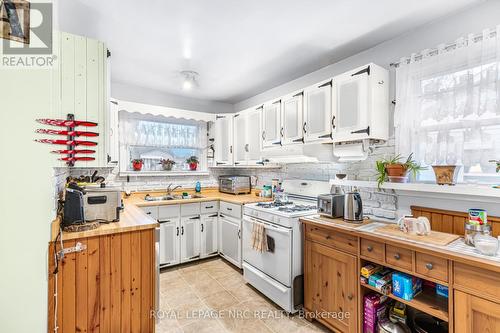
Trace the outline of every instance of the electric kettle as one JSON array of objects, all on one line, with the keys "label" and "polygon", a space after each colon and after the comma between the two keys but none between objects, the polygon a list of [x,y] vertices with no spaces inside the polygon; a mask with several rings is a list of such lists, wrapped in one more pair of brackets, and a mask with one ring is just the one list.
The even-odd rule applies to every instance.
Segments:
[{"label": "electric kettle", "polygon": [[344,203],[344,220],[355,223],[361,223],[363,220],[363,212],[361,195],[359,193],[355,188],[354,190],[349,192],[345,194]]}]

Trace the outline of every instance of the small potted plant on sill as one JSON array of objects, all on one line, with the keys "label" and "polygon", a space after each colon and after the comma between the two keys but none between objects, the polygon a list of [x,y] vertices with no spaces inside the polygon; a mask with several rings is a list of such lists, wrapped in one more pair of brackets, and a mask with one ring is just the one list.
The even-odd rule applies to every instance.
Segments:
[{"label": "small potted plant on sill", "polygon": [[132,165],[134,171],[141,171],[144,163],[143,159],[134,159],[131,161]]},{"label": "small potted plant on sill", "polygon": [[499,173],[500,171],[500,160],[491,160],[488,162],[496,163],[496,172]]},{"label": "small potted plant on sill", "polygon": [[408,181],[407,173],[411,171],[415,179],[418,172],[426,169],[412,159],[414,153],[411,153],[408,157],[405,162],[401,162],[403,158],[400,154],[387,159],[383,159],[379,161],[376,161],[377,177],[378,188],[387,180],[390,182],[394,182],[403,183]]},{"label": "small potted plant on sill", "polygon": [[161,159],[159,164],[161,164],[164,171],[171,171],[173,167],[176,163],[174,160],[168,159]]},{"label": "small potted plant on sill", "polygon": [[198,166],[199,162],[198,158],[195,156],[190,156],[186,161],[189,165],[189,169],[192,171],[196,171]]}]

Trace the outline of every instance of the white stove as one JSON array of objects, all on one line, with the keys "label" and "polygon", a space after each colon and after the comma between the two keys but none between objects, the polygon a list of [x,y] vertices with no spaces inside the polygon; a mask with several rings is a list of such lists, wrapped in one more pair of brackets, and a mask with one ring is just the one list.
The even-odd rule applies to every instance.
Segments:
[{"label": "white stove", "polygon": [[[288,194],[288,199],[284,202],[277,201],[273,202],[249,204],[244,206],[243,227],[243,267],[245,280],[285,310],[291,313],[297,312],[301,307],[303,300],[303,272],[302,255],[303,251],[302,228],[298,218],[317,214],[317,195],[330,192],[330,184],[325,182],[302,180],[284,180],[283,187]],[[251,237],[254,224],[264,224],[269,250],[264,252],[255,251],[251,245]]]}]

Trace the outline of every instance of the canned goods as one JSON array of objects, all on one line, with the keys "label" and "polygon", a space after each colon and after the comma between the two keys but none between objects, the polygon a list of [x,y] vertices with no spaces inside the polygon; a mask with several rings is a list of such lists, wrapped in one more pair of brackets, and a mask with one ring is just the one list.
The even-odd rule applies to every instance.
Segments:
[{"label": "canned goods", "polygon": [[469,224],[474,225],[484,225],[488,224],[487,218],[487,214],[486,210],[482,209],[470,209],[468,210],[469,218]]}]

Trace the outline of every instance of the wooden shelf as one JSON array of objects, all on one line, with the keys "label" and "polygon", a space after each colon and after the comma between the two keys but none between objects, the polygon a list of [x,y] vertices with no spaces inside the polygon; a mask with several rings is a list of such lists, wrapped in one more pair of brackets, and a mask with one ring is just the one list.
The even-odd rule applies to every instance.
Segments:
[{"label": "wooden shelf", "polygon": [[[437,295],[433,292],[424,289],[423,291],[410,301],[408,301],[393,295],[392,293],[387,295],[390,298],[405,304],[413,308],[426,313],[447,322],[449,321],[448,306],[448,299],[444,297]],[[360,282],[361,286],[381,294],[383,294],[381,291],[367,284]]]}]

